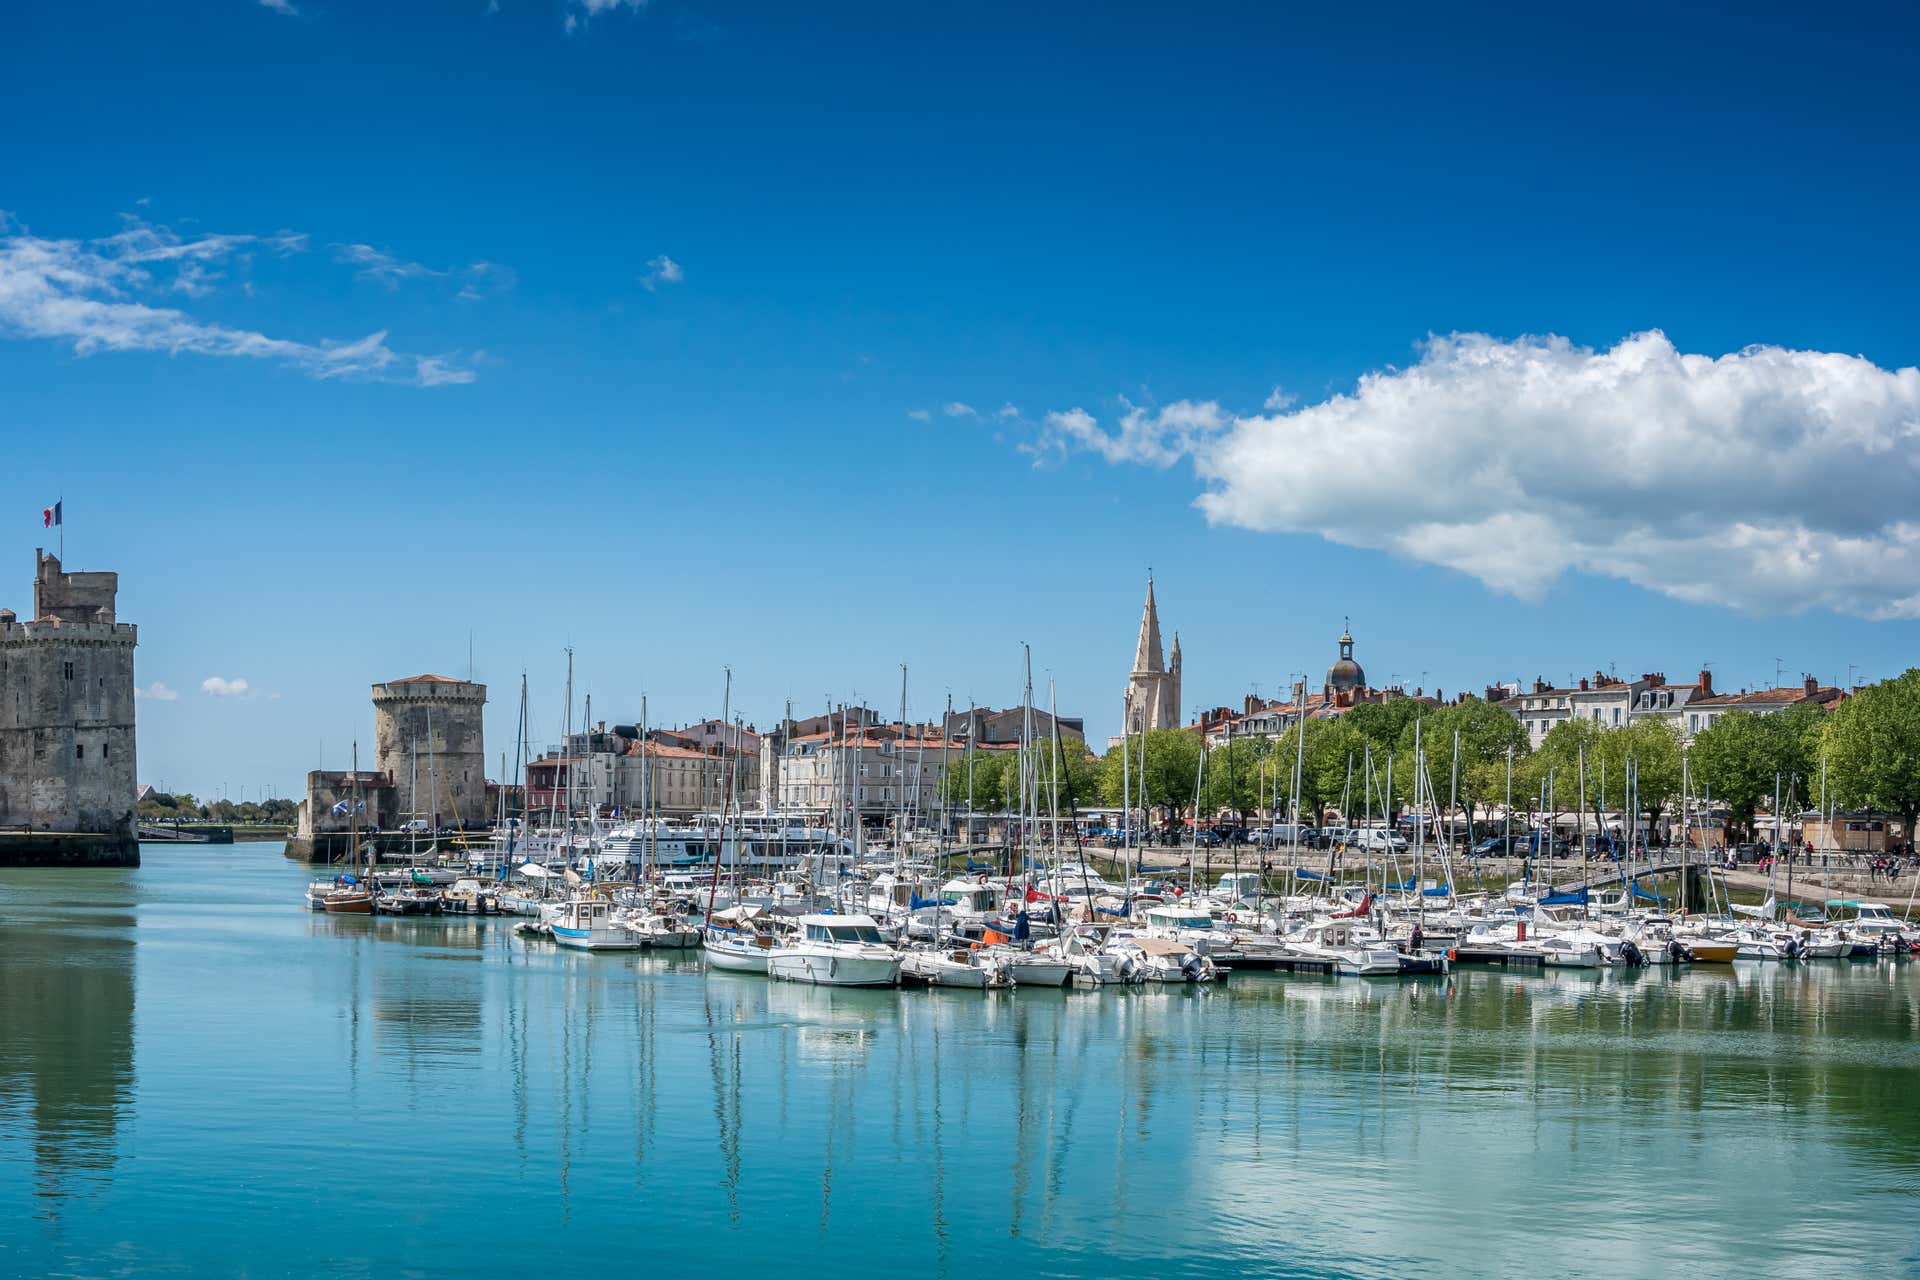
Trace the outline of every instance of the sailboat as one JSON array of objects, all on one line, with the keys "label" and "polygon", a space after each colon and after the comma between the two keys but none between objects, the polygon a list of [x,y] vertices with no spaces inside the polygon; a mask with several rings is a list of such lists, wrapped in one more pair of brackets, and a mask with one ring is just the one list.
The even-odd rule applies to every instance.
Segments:
[{"label": "sailboat", "polygon": [[[358,879],[350,873],[341,875],[337,888],[328,893],[324,901],[324,909],[331,914],[372,914],[374,898],[373,865],[375,855],[373,845],[369,841],[367,867],[364,879]],[[362,806],[360,801],[356,741],[353,748],[350,799],[350,852],[356,856],[355,864],[357,868],[358,818]]]}]

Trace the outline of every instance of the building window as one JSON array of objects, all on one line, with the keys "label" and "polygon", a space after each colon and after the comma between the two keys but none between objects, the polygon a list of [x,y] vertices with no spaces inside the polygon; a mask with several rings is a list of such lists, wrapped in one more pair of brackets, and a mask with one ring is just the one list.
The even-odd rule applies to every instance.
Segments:
[{"label": "building window", "polygon": [[1689,715],[1689,732],[1698,732],[1699,728],[1699,715]]},{"label": "building window", "polygon": [[1621,708],[1615,707],[1612,713],[1612,723],[1617,727],[1621,722]]},{"label": "building window", "polygon": [[110,743],[102,743],[101,754],[103,759],[110,759]]},{"label": "building window", "polygon": [[84,746],[81,744],[76,744],[75,753],[75,759],[84,759]]},{"label": "building window", "polygon": [[75,675],[75,668],[73,662],[69,661],[63,664],[64,672],[64,678],[69,681],[73,680]]}]

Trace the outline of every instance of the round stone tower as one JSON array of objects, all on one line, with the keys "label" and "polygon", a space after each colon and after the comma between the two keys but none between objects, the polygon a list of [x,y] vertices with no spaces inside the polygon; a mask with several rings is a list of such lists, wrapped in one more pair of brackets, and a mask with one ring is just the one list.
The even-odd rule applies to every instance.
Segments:
[{"label": "round stone tower", "polygon": [[421,675],[371,686],[375,715],[375,768],[394,780],[395,822],[402,823],[418,818],[441,826],[484,827],[490,818],[486,802],[482,713],[486,698],[486,686],[435,675]]}]

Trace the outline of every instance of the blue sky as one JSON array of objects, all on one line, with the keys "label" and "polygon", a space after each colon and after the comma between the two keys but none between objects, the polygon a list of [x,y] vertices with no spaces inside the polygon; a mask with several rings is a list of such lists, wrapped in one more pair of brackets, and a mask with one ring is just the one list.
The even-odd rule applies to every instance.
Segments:
[{"label": "blue sky", "polygon": [[16,7],[0,50],[0,157],[0,419],[10,446],[0,499],[17,516],[0,601],[26,606],[40,507],[65,496],[70,567],[120,570],[123,616],[142,625],[141,775],[200,793],[295,789],[303,771],[370,739],[369,683],[431,669],[493,685],[490,747],[507,747],[523,668],[542,738],[557,730],[566,644],[599,718],[681,721],[717,712],[724,663],[752,720],[855,696],[892,707],[906,661],[914,710],[1018,698],[1021,641],[1096,735],[1114,728],[1148,565],[1187,658],[1185,701],[1199,708],[1324,670],[1348,614],[1370,677],[1449,689],[1606,667],[1688,673],[1711,661],[1721,686],[1902,670],[1920,638],[1920,536],[1902,526],[1916,483],[1915,118],[1902,11],[1695,16],[1668,8],[1289,16],[1264,5],[1205,9],[517,3],[228,3]]}]

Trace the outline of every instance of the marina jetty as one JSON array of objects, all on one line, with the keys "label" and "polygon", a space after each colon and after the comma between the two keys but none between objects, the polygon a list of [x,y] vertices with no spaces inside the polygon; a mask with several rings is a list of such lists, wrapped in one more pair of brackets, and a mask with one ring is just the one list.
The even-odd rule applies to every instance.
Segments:
[{"label": "marina jetty", "polygon": [[297,812],[296,827],[283,848],[286,858],[310,863],[351,862],[369,850],[379,857],[412,855],[450,833],[490,831],[484,762],[483,711],[487,695],[486,685],[426,673],[371,686],[375,720],[375,750],[372,770],[311,771]]},{"label": "marina jetty", "polygon": [[33,618],[23,622],[13,610],[0,610],[0,759],[0,866],[137,866],[134,661],[137,627],[116,620],[117,573],[65,571],[58,557],[37,548]]}]

